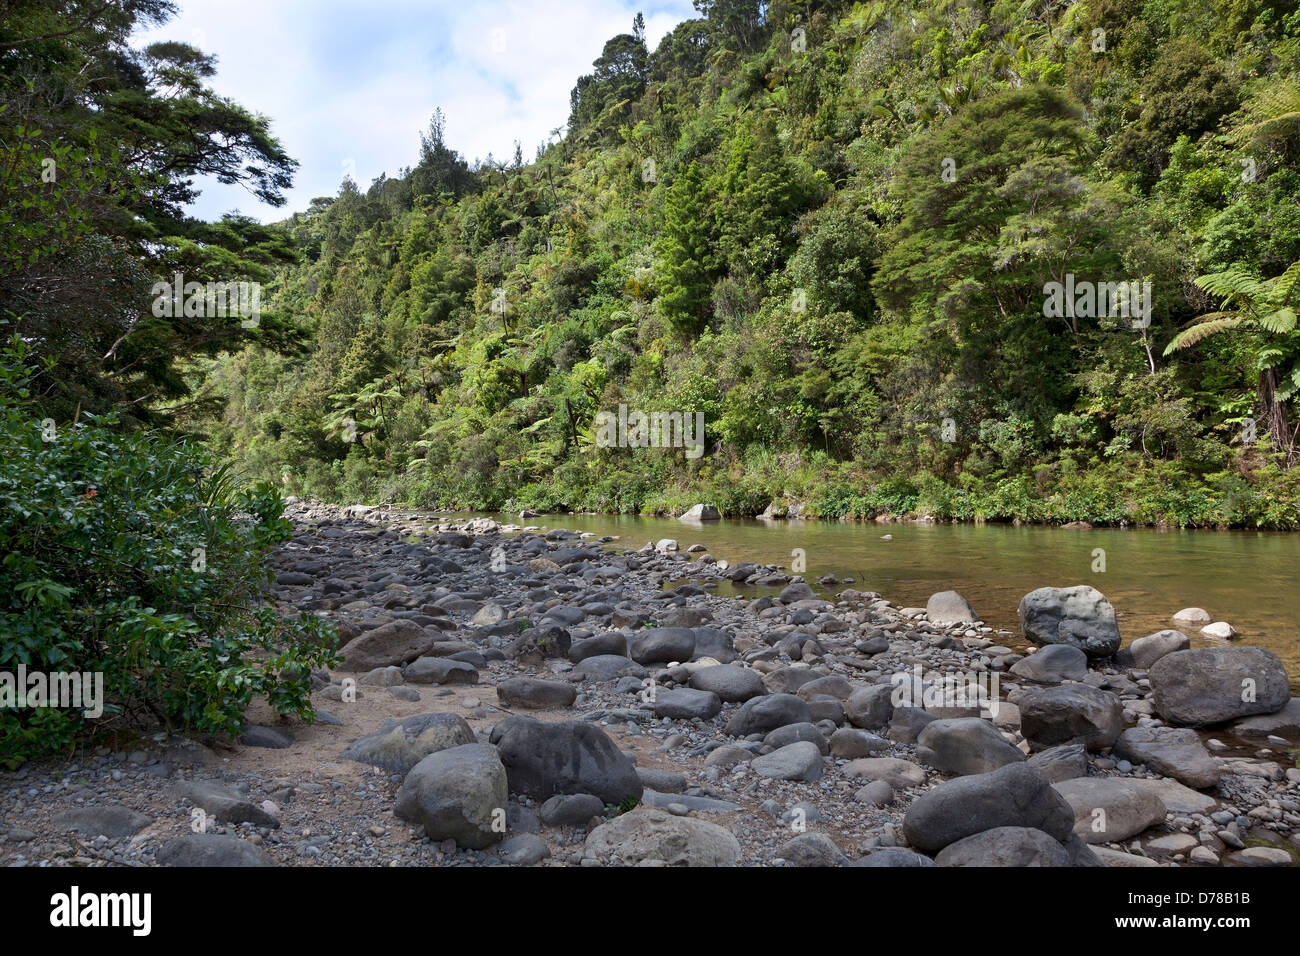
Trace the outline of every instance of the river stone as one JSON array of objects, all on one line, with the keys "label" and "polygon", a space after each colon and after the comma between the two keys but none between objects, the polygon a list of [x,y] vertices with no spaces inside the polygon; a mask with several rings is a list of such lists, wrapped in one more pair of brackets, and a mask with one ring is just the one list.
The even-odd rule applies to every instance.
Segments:
[{"label": "river stone", "polygon": [[897,743],[908,745],[914,744],[922,730],[930,723],[938,718],[921,708],[903,706],[894,709],[890,719],[888,735],[889,739]]},{"label": "river stone", "polygon": [[1064,744],[1047,748],[1029,757],[1027,763],[1043,774],[1052,783],[1073,778],[1087,776],[1089,766],[1086,748],[1081,744]]},{"label": "river stone", "polygon": [[1201,628],[1200,633],[1210,638],[1222,640],[1230,640],[1236,637],[1238,634],[1237,630],[1228,622],[1218,621]]},{"label": "river stone", "polygon": [[952,590],[932,594],[926,603],[926,614],[930,622],[939,625],[966,623],[973,623],[981,619],[964,597],[957,592]]},{"label": "river stone", "polygon": [[1010,672],[1016,676],[1041,683],[1059,683],[1063,680],[1080,681],[1088,674],[1087,655],[1076,647],[1064,644],[1044,646],[1042,649],[1019,660],[1010,668]]},{"label": "river stone", "polygon": [[869,781],[882,780],[889,784],[894,790],[902,790],[922,785],[926,779],[925,771],[910,761],[892,757],[873,757],[855,759],[844,766],[841,771],[845,776]]},{"label": "river stone", "polygon": [[885,847],[874,850],[866,856],[852,862],[848,866],[873,868],[890,867],[932,867],[936,865],[930,858],[903,847]]},{"label": "river stone", "polygon": [[762,677],[762,682],[767,690],[771,693],[784,694],[793,694],[803,686],[825,675],[808,667],[784,667],[770,672]]},{"label": "river stone", "polygon": [[573,668],[575,672],[582,674],[596,682],[610,681],[627,676],[642,678],[649,676],[647,670],[629,658],[620,655],[599,654],[585,658]]},{"label": "river stone", "polygon": [[721,515],[718,509],[714,506],[710,504],[697,503],[677,519],[684,522],[699,521],[709,521],[720,520]]},{"label": "river stone", "polygon": [[853,690],[844,704],[844,714],[849,723],[861,729],[873,730],[881,728],[889,724],[894,711],[892,699],[893,687],[887,684],[878,684]]},{"label": "river stone", "polygon": [[815,679],[804,684],[798,689],[797,694],[807,701],[819,696],[830,696],[842,701],[846,700],[856,688],[848,679],[836,674],[819,676]]},{"label": "river stone", "polygon": [[1118,777],[1092,777],[1067,780],[1051,785],[1067,801],[1073,812],[1075,834],[1088,843],[1114,843],[1129,839],[1151,827],[1165,823],[1166,805],[1154,792],[1133,785],[1131,780]]},{"label": "river stone", "polygon": [[1081,743],[1094,752],[1110,747],[1124,727],[1122,704],[1118,695],[1082,684],[1069,684],[1026,690],[1019,702],[1021,713],[1021,732],[1033,751],[1068,743]]},{"label": "river stone", "polygon": [[187,799],[219,822],[232,824],[251,823],[259,827],[280,828],[280,821],[239,791],[210,781],[197,780],[179,782],[174,789],[176,795]]},{"label": "river stone", "polygon": [[1207,726],[1246,716],[1273,713],[1282,709],[1290,699],[1288,676],[1280,660],[1270,651],[1256,647],[1214,647],[1174,652],[1162,657],[1150,668],[1149,675],[1156,709],[1165,720],[1171,723],[1193,726]]},{"label": "river stone", "polygon": [[1188,636],[1177,630],[1165,629],[1138,639],[1117,654],[1116,662],[1119,666],[1147,670],[1160,658],[1174,652],[1188,649],[1191,645]]},{"label": "river stone", "polygon": [[823,867],[840,866],[847,863],[848,859],[830,838],[822,833],[806,832],[798,835],[777,847],[773,853],[773,857],[783,859],[787,865],[797,867]]},{"label": "river stone", "polygon": [[1208,814],[1217,804],[1215,798],[1192,789],[1172,779],[1124,778],[1132,785],[1153,794],[1161,799],[1168,812],[1179,814]]},{"label": "river stone", "polygon": [[1238,720],[1232,724],[1232,731],[1242,736],[1254,737],[1286,734],[1295,735],[1300,732],[1300,698],[1292,697],[1283,709],[1272,714],[1249,717]]},{"label": "river stone", "polygon": [[798,741],[806,741],[815,744],[823,756],[829,754],[829,746],[825,736],[817,725],[813,723],[796,723],[777,728],[765,736],[762,742],[763,746],[775,750]]},{"label": "river stone", "polygon": [[[100,806],[74,808],[55,817],[53,822],[62,829],[79,832],[88,837],[93,838],[101,835],[113,840],[132,836],[153,822],[152,818],[120,804],[108,804]],[[271,817],[268,826],[278,827],[280,823]]]},{"label": "river stone", "polygon": [[694,652],[695,640],[694,632],[690,628],[678,627],[659,627],[646,630],[636,635],[631,639],[629,656],[639,664],[667,663],[688,661]]},{"label": "river stone", "polygon": [[917,760],[945,774],[962,775],[987,773],[1007,764],[1024,761],[1024,753],[1004,738],[990,722],[978,717],[936,719],[927,725],[917,738]]},{"label": "river stone", "polygon": [[436,752],[422,759],[407,775],[397,795],[394,814],[401,819],[422,824],[427,837],[432,841],[454,840],[458,846],[473,849],[483,849],[500,841],[505,834],[494,825],[499,812],[504,812],[509,798],[506,770],[493,746],[475,743],[463,745]]},{"label": "river stone", "polygon": [[1189,607],[1181,610],[1173,615],[1172,619],[1174,623],[1183,626],[1204,626],[1212,621],[1211,615],[1204,609],[1197,607]]},{"label": "river stone", "polygon": [[761,776],[771,779],[813,782],[821,778],[824,768],[821,751],[815,743],[801,740],[778,749],[768,754],[754,758],[750,767]]},{"label": "river stone", "polygon": [[890,743],[877,735],[859,729],[848,727],[840,727],[832,734],[828,742],[830,753],[837,758],[852,759],[870,756],[889,749]]},{"label": "river stone", "polygon": [[478,682],[479,672],[471,664],[448,657],[421,656],[404,668],[403,675],[407,683],[420,684],[474,684]]},{"label": "river stone", "polygon": [[558,793],[588,793],[600,798],[604,803],[617,805],[630,798],[640,798],[643,789],[632,762],[602,730],[582,720],[546,723],[525,715],[513,715],[498,723],[492,730],[490,741],[497,746],[508,776],[510,790],[542,801]]},{"label": "river stone", "polygon": [[233,836],[203,833],[190,833],[172,838],[157,851],[155,861],[161,865],[184,867],[263,867],[276,865],[273,859],[259,847]]},{"label": "river stone", "polygon": [[1027,827],[1042,830],[1058,841],[1069,840],[1074,818],[1069,804],[1039,772],[1022,763],[1016,763],[982,774],[959,777],[923,793],[913,801],[904,818],[903,828],[909,844],[927,853],[934,853],[968,836],[1003,826]]},{"label": "river stone", "polygon": [[1031,592],[1022,598],[1018,610],[1022,632],[1027,639],[1038,645],[1064,644],[1076,647],[1092,658],[1104,658],[1113,655],[1119,648],[1121,640],[1114,609],[1102,593],[1089,586],[1083,585],[1067,588],[1044,587]]},{"label": "river stone", "polygon": [[537,709],[566,708],[571,706],[576,698],[578,688],[572,683],[524,677],[513,677],[496,684],[496,691],[499,699],[504,706]]},{"label": "river stone", "polygon": [[697,670],[691,675],[688,683],[692,688],[713,693],[724,702],[733,703],[740,703],[767,693],[761,675],[751,668],[734,665],[725,664],[718,666],[704,667]]},{"label": "river stone", "polygon": [[807,703],[794,695],[784,694],[772,694],[753,698],[741,705],[728,721],[724,730],[729,736],[742,737],[757,733],[765,734],[786,724],[811,722],[811,715]]},{"label": "river stone", "polygon": [[545,841],[535,834],[523,833],[508,838],[501,843],[497,851],[502,860],[510,866],[531,866],[551,856],[550,850]]},{"label": "river stone", "polygon": [[1122,732],[1114,745],[1113,753],[1136,764],[1144,764],[1151,770],[1164,776],[1173,778],[1195,789],[1206,789],[1217,785],[1220,777],[1219,765],[1205,747],[1196,731],[1186,728],[1152,727],[1133,727]]},{"label": "river stone", "polygon": [[603,815],[605,807],[599,798],[589,794],[559,794],[544,801],[539,810],[539,815],[542,822],[549,826],[578,826],[587,824],[592,818]]},{"label": "river stone", "polygon": [[368,672],[376,668],[405,664],[427,654],[435,643],[445,636],[436,630],[427,630],[407,619],[398,619],[382,625],[355,638],[341,648],[339,654],[343,659],[340,669],[351,672]]},{"label": "river stone", "polygon": [[814,600],[816,596],[811,586],[803,582],[797,582],[787,585],[780,593],[777,599],[784,603],[791,604],[803,600]]},{"label": "river stone", "polygon": [[948,845],[934,859],[939,867],[1062,867],[1070,865],[1070,855],[1063,844],[1041,830],[1023,827],[1004,826],[977,833]]},{"label": "river stone", "polygon": [[722,702],[716,693],[683,687],[668,690],[656,689],[653,706],[655,716],[679,719],[710,719],[720,713]]},{"label": "river stone", "polygon": [[690,660],[711,659],[725,665],[735,660],[736,656],[732,634],[718,628],[706,626],[700,626],[693,629],[695,639],[694,650]]},{"label": "river stone", "polygon": [[470,725],[459,715],[448,713],[428,713],[411,716],[400,721],[387,720],[380,728],[348,745],[339,756],[343,758],[376,766],[394,773],[406,773],[429,754],[453,747],[474,743],[475,737]]},{"label": "river stone", "polygon": [[609,655],[623,657],[627,654],[627,637],[619,632],[607,632],[582,640],[572,642],[568,654],[569,660],[576,664],[598,655]]},{"label": "river stone", "polygon": [[588,835],[585,845],[587,852],[601,859],[615,858],[625,864],[636,864],[646,860],[660,860],[671,866],[735,866],[740,856],[740,847],[733,834],[718,825],[688,817],[679,817],[654,808],[637,808],[599,826]]}]

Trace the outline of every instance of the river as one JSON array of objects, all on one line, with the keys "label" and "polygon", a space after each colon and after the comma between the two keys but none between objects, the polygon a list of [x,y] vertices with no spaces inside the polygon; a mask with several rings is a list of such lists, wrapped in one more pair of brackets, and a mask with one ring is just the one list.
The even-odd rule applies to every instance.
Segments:
[{"label": "river", "polygon": [[[1019,634],[1017,607],[1021,596],[1038,587],[1088,584],[1104,592],[1116,609],[1124,643],[1173,625],[1170,617],[1184,606],[1204,607],[1216,621],[1227,620],[1241,633],[1235,642],[1266,647],[1282,658],[1294,685],[1300,681],[1300,633],[1285,600],[1300,587],[1300,534],[1132,529],[1073,530],[1053,527],[957,524],[866,523],[735,519],[690,524],[669,518],[595,515],[548,515],[522,522],[516,515],[493,514],[497,521],[619,536],[618,546],[636,548],[663,538],[675,538],[683,549],[700,542],[718,559],[793,566],[795,548],[806,553],[805,579],[813,584],[825,574],[855,578],[854,588],[877,591],[899,606],[923,606],[931,593],[952,588],[962,593],[989,625]],[[1219,643],[1188,629],[1194,648]],[[755,596],[766,591],[740,586],[733,591]],[[734,590],[724,582],[718,593]],[[822,590],[834,594],[842,584]]]}]

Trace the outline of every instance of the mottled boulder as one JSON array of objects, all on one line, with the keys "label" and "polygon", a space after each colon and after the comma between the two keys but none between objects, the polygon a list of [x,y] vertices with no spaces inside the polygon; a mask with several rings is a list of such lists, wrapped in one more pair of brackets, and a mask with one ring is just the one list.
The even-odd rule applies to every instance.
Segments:
[{"label": "mottled boulder", "polygon": [[1089,586],[1076,586],[1067,588],[1044,587],[1031,592],[1022,598],[1018,609],[1022,632],[1027,639],[1038,645],[1064,644],[1076,647],[1092,658],[1110,657],[1119,649],[1121,638],[1114,609],[1102,593]]},{"label": "mottled boulder", "polygon": [[1116,664],[1122,667],[1129,667],[1141,670],[1147,670],[1160,658],[1174,652],[1188,649],[1191,645],[1188,636],[1177,630],[1165,629],[1135,640],[1126,648],[1121,649],[1116,656]]},{"label": "mottled boulder", "polygon": [[1122,704],[1118,695],[1082,684],[1070,684],[1027,690],[1020,700],[1021,732],[1034,752],[1061,744],[1080,743],[1092,751],[1102,750],[1112,745],[1124,727]]},{"label": "mottled boulder", "polygon": [[1279,658],[1271,652],[1259,647],[1216,647],[1174,652],[1162,657],[1152,665],[1149,674],[1156,709],[1167,722],[1191,726],[1208,726],[1251,715],[1275,713],[1285,707],[1290,698],[1288,676]]},{"label": "mottled boulder", "polygon": [[926,614],[929,621],[938,625],[973,623],[981,619],[962,595],[955,591],[945,591],[931,595],[926,604]]},{"label": "mottled boulder", "polygon": [[603,731],[589,723],[578,721],[546,723],[524,715],[513,715],[493,727],[490,739],[497,747],[508,776],[510,790],[540,801],[557,794],[589,793],[609,804],[619,804],[630,798],[641,798],[643,788],[632,762]]},{"label": "mottled boulder", "polygon": [[1196,731],[1188,728],[1153,727],[1133,727],[1122,732],[1114,745],[1114,754],[1137,764],[1144,764],[1151,770],[1196,789],[1206,789],[1217,785],[1220,777],[1219,765],[1205,747]]},{"label": "mottled boulder", "polygon": [[1045,646],[1040,650],[1023,658],[1011,666],[1010,671],[1013,675],[1040,683],[1058,684],[1064,680],[1081,681],[1088,674],[1087,655],[1076,647],[1064,644]]},{"label": "mottled boulder", "polygon": [[587,837],[585,849],[599,859],[634,864],[649,860],[662,861],[670,866],[711,867],[735,865],[740,856],[740,845],[731,833],[718,825],[694,818],[674,816],[658,809],[639,808],[623,814],[597,827]]},{"label": "mottled boulder", "polygon": [[460,848],[483,849],[500,841],[505,835],[505,816],[508,799],[507,774],[495,748],[486,744],[467,744],[433,753],[421,760],[407,775],[397,796],[394,812],[400,819],[422,824],[428,838],[435,841],[453,839]]},{"label": "mottled boulder", "polygon": [[963,775],[987,773],[1007,764],[1025,761],[1025,754],[1011,743],[989,722],[979,717],[936,719],[923,729],[917,739],[917,760],[945,774]]},{"label": "mottled boulder", "polygon": [[909,844],[924,852],[933,853],[966,837],[999,827],[1012,826],[1039,829],[1059,841],[1069,840],[1073,827],[1074,816],[1068,803],[1038,771],[1018,762],[988,773],[956,778],[920,795],[906,812],[903,825]]},{"label": "mottled boulder", "polygon": [[349,744],[339,755],[344,758],[376,766],[394,773],[406,773],[429,754],[453,747],[473,743],[475,739],[473,731],[467,722],[458,715],[447,713],[430,713],[411,716],[400,721],[388,720],[377,730]]},{"label": "mottled boulder", "polygon": [[428,653],[434,644],[446,637],[435,629],[425,629],[407,619],[398,619],[382,625],[355,638],[342,647],[339,652],[343,660],[340,669],[351,672],[367,672],[377,668],[408,663]]},{"label": "mottled boulder", "polygon": [[1083,841],[1092,844],[1120,842],[1165,821],[1166,806],[1156,793],[1133,784],[1121,777],[1091,777],[1071,779],[1057,783],[1052,786],[1069,804],[1074,819],[1073,830]]}]

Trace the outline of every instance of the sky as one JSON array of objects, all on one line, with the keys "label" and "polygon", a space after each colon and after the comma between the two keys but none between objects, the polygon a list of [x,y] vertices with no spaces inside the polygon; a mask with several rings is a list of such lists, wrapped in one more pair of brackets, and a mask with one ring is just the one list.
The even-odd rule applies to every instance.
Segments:
[{"label": "sky", "polygon": [[336,195],[346,173],[364,190],[382,172],[392,177],[418,159],[419,137],[438,106],[446,117],[445,141],[467,159],[511,160],[518,139],[526,162],[569,116],[569,94],[579,74],[589,73],[607,38],[631,31],[635,13],[643,12],[650,51],[678,22],[696,15],[688,0],[255,0],[178,0],[179,14],[164,25],[135,35],[137,47],[159,40],[185,41],[219,58],[212,88],[253,112],[270,117],[272,132],[300,166],[282,208],[265,205],[244,188],[198,179],[202,193],[190,213],[208,221],[235,210],[269,223],[306,208],[313,197]]}]

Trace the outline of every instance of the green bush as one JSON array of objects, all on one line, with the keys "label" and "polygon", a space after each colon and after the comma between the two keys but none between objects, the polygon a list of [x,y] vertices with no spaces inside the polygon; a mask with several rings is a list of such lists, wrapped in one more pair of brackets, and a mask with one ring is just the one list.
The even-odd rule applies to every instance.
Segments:
[{"label": "green bush", "polygon": [[26,348],[16,336],[0,355],[0,566],[0,671],[102,673],[104,714],[95,722],[76,709],[17,707],[0,709],[0,760],[10,765],[71,748],[82,731],[119,726],[146,717],[153,723],[205,733],[237,735],[252,697],[262,695],[279,713],[312,720],[308,669],[333,663],[337,635],[330,624],[307,614],[291,620],[256,605],[269,577],[262,556],[291,532],[277,490],[266,484],[240,489],[226,468],[214,469],[194,445],[148,432],[118,430],[111,418],[83,414],[79,423],[59,425],[41,418],[28,388],[37,372],[26,363]]}]

